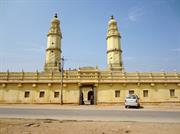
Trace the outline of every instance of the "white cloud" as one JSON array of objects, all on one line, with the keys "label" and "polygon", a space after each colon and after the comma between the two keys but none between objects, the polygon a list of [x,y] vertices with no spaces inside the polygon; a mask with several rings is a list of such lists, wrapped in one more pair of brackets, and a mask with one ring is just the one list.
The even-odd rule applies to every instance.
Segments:
[{"label": "white cloud", "polygon": [[134,7],[130,9],[128,13],[128,18],[129,20],[134,22],[138,20],[144,13],[142,8],[140,7]]}]

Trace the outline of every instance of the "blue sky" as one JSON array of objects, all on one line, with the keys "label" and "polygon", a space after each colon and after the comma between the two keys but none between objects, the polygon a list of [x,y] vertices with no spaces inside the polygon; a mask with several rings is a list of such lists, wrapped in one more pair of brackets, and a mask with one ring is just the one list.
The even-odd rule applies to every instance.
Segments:
[{"label": "blue sky", "polygon": [[50,22],[55,13],[57,12],[61,23],[61,30],[63,35],[62,44],[62,49],[65,60],[65,68],[78,68],[84,66],[97,66],[101,69],[106,68],[106,40],[107,24],[111,15],[114,15],[115,19],[117,20],[120,33],[122,37],[121,41],[123,53],[123,62],[126,71],[131,72],[137,71],[142,72],[153,71],[157,72],[162,71],[180,71],[180,0],[98,0],[17,0],[0,0],[0,71],[5,71],[8,69],[11,71],[36,71],[37,69],[42,72],[45,60],[45,51],[47,44],[47,33],[50,26]]}]

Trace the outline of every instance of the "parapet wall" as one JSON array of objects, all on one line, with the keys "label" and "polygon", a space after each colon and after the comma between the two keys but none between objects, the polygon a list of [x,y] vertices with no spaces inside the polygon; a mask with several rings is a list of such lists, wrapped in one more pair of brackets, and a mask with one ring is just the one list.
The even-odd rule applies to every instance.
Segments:
[{"label": "parapet wall", "polygon": [[[121,72],[108,71],[88,70],[84,70],[70,71],[66,70],[63,74],[63,81],[66,83],[73,83],[86,82],[105,83],[111,83],[109,82],[116,83],[175,83],[180,84],[180,73],[174,72],[168,72],[148,73],[141,73],[137,72],[133,73]],[[62,80],[60,72],[0,72],[0,83],[4,83],[27,82],[27,83],[32,82],[50,82],[57,83]]]}]

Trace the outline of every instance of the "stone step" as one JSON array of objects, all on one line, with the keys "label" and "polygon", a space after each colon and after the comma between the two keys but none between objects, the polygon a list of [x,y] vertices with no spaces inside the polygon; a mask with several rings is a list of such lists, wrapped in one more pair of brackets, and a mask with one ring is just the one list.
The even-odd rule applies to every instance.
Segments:
[{"label": "stone step", "polygon": [[83,102],[85,103],[83,104],[89,104],[90,106],[90,101],[88,100]]}]

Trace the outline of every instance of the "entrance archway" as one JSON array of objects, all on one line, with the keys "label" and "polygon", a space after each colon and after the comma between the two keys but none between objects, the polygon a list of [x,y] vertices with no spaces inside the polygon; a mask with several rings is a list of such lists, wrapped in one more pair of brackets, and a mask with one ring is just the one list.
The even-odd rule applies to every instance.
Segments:
[{"label": "entrance archway", "polygon": [[95,89],[96,88],[92,85],[84,85],[80,87],[80,93],[79,104],[81,105],[85,105],[83,104],[88,105],[92,105],[96,104]]}]

